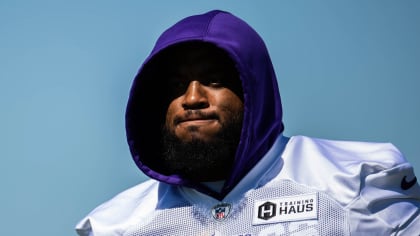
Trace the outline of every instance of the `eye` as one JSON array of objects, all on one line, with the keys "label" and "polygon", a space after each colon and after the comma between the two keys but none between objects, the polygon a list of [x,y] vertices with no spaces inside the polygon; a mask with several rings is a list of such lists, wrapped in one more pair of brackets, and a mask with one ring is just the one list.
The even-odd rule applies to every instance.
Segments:
[{"label": "eye", "polygon": [[202,81],[203,84],[210,87],[217,88],[224,87],[224,81],[225,81],[221,75],[211,75]]},{"label": "eye", "polygon": [[208,86],[212,87],[217,88],[223,87],[223,84],[220,82],[213,81],[209,83]]},{"label": "eye", "polygon": [[177,78],[179,77],[171,77],[169,78],[168,79],[167,87],[166,89],[169,96],[173,98],[181,96],[187,90],[189,82],[184,80]]},{"label": "eye", "polygon": [[169,88],[170,89],[175,91],[179,91],[183,92],[187,89],[188,85],[188,83],[184,81],[175,81],[177,82],[173,82]]}]

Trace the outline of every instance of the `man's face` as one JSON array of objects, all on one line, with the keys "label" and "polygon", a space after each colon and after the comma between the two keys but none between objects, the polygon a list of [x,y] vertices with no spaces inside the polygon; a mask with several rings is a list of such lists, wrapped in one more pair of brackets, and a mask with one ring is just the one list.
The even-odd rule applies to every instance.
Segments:
[{"label": "man's face", "polygon": [[239,139],[242,124],[243,108],[242,89],[238,74],[232,62],[226,55],[219,52],[215,52],[214,48],[208,48],[204,47],[197,50],[183,51],[173,53],[166,74],[169,83],[167,94],[171,97],[167,111],[165,124],[166,136],[166,146],[167,150],[166,159],[167,168],[182,175],[204,181],[218,180],[226,176],[231,167]]},{"label": "man's face", "polygon": [[[224,63],[225,59],[209,50],[203,50],[199,51],[194,51],[184,52],[180,55],[175,55],[174,67],[172,68],[169,80],[169,94],[173,99],[168,108],[166,116],[166,128],[175,134],[180,140],[188,142],[194,139],[198,139],[207,142],[213,140],[218,132],[220,132],[223,126],[231,120],[233,115],[243,112],[243,103],[240,97],[234,92],[240,84],[238,76],[234,68],[230,65]],[[236,85],[236,89],[231,87]]]}]

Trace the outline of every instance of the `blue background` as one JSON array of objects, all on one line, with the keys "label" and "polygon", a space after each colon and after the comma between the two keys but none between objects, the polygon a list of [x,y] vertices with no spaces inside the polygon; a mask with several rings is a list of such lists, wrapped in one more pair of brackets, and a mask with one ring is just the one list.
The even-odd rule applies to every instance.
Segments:
[{"label": "blue background", "polygon": [[125,139],[124,120],[125,107],[132,78],[162,31],[185,16],[204,12],[216,8],[230,11],[245,20],[261,34],[269,48],[278,77],[284,106],[285,133],[290,136],[299,134],[329,139],[392,142],[402,151],[420,175],[419,146],[417,139],[420,129],[420,45],[420,1],[371,0],[339,1],[331,0],[305,1],[301,0],[281,1],[160,1],[80,1],[37,1],[1,0],[0,5],[0,127],[1,235],[75,235],[73,228],[78,221],[96,206],[123,190],[143,181],[145,177],[138,171],[131,159]]}]

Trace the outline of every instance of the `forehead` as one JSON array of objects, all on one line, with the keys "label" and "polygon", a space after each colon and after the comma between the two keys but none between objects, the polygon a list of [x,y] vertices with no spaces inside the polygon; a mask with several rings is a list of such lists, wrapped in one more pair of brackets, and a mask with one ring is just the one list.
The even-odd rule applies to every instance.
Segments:
[{"label": "forehead", "polygon": [[190,43],[184,43],[169,47],[170,48],[165,49],[160,53],[156,57],[157,64],[159,64],[161,69],[170,70],[177,70],[188,69],[199,66],[201,69],[226,70],[236,70],[234,63],[225,51],[219,48],[212,44],[208,43],[188,42]]},{"label": "forehead", "polygon": [[155,86],[162,89],[166,89],[170,90],[173,85],[179,82],[191,79],[195,77],[206,80],[210,80],[215,79],[223,82],[224,86],[230,89],[243,100],[243,95],[242,84],[239,73],[234,62],[226,51],[210,43],[192,41],[178,44],[164,49],[152,58],[147,65],[148,80]]}]

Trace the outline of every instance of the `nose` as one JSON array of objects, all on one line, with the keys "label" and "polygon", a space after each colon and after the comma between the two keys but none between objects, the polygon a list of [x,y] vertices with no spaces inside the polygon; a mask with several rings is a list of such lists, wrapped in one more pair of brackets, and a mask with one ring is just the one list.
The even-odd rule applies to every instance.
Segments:
[{"label": "nose", "polygon": [[207,95],[205,89],[204,89],[202,84],[198,81],[195,80],[190,82],[184,95],[184,98],[182,102],[182,107],[185,109],[200,109],[205,108],[209,106]]}]

